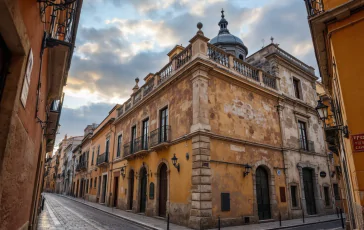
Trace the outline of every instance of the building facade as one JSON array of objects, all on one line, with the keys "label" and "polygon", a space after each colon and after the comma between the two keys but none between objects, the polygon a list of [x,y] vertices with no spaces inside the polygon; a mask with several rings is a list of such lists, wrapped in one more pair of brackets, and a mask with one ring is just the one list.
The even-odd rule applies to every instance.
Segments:
[{"label": "building facade", "polygon": [[[47,152],[52,152],[63,100],[62,91],[67,79],[68,71],[70,66],[81,8],[82,0],[66,1],[52,1],[52,5],[46,3],[51,1],[19,0],[0,0],[0,124],[2,128],[0,134],[0,229],[36,229],[40,197],[43,186],[43,175]],[[60,4],[68,4],[64,8],[56,7]]]},{"label": "building facade", "polygon": [[316,79],[313,68],[300,61],[273,43],[248,56],[248,50],[242,41],[230,33],[227,27],[228,22],[222,14],[218,35],[209,42],[201,30],[202,24],[198,24],[199,29],[187,47],[176,46],[168,53],[169,63],[158,72],[148,74],[144,79],[145,83],[140,87],[138,77],[130,98],[124,104],[115,106],[87,139],[86,133],[81,145],[73,152],[79,168],[74,181],[73,195],[95,202],[150,216],[170,217],[171,222],[199,229],[216,226],[219,216],[223,226],[254,223],[263,220],[296,218],[303,216],[332,214],[338,202],[334,199],[337,181],[332,172],[334,167],[324,140],[323,126],[315,109],[317,104]]},{"label": "building facade", "polygon": [[327,92],[333,114],[331,126],[325,128],[325,133],[331,150],[339,154],[341,165],[340,169],[342,173],[345,184],[345,194],[348,206],[347,211],[347,227],[353,229],[363,229],[364,180],[363,173],[364,168],[363,159],[364,120],[362,115],[364,110],[364,104],[359,102],[364,96],[363,84],[364,78],[359,75],[363,71],[362,56],[364,49],[361,41],[363,36],[364,26],[364,1],[334,0],[320,0],[318,1],[306,0],[308,19],[315,51],[323,86]]}]

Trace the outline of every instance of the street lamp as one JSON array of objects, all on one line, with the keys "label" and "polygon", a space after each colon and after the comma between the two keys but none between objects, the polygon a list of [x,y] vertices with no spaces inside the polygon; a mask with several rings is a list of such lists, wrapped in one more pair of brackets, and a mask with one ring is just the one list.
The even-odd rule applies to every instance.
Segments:
[{"label": "street lamp", "polygon": [[319,101],[318,99],[318,103],[316,107],[317,108],[315,108],[319,115],[320,119],[324,121],[325,123],[325,121],[328,117],[328,106],[322,103],[321,98]]},{"label": "street lamp", "polygon": [[181,164],[177,163],[178,159],[176,156],[176,154],[174,154],[174,156],[170,159],[172,160],[172,164],[177,168],[178,172],[180,171],[180,165]]},{"label": "street lamp", "polygon": [[248,164],[246,164],[245,166],[244,164],[245,170],[245,171],[243,175],[244,175],[244,177],[248,175],[249,174],[252,167]]}]

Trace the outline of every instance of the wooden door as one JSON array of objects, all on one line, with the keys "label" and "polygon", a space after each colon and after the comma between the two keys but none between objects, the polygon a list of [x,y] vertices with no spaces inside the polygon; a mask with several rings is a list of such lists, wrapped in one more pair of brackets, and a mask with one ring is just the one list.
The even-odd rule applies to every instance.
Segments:
[{"label": "wooden door", "polygon": [[103,178],[102,194],[102,203],[106,203],[106,197],[107,181],[107,175],[104,175]]},{"label": "wooden door", "polygon": [[129,191],[128,198],[129,200],[128,205],[129,203],[128,209],[131,210],[132,210],[133,206],[133,202],[134,186],[134,172],[132,169],[129,174]]},{"label": "wooden door", "polygon": [[118,201],[118,193],[119,189],[118,187],[119,177],[115,177],[114,180],[114,201],[113,203],[114,207],[117,207]]},{"label": "wooden door", "polygon": [[167,199],[168,193],[167,195],[168,190],[167,177],[167,166],[164,164],[163,164],[160,169],[159,176],[160,174],[159,189],[159,216],[164,217],[166,216],[166,211]]},{"label": "wooden door", "polygon": [[304,192],[306,203],[307,214],[309,215],[313,215],[316,214],[315,200],[314,196],[313,177],[312,170],[308,168],[304,168],[303,170],[302,168],[303,174]]},{"label": "wooden door", "polygon": [[141,174],[140,177],[141,177],[140,180],[140,212],[145,212],[146,208],[147,189],[147,180],[146,173],[147,173],[145,168],[143,167],[140,174]]},{"label": "wooden door", "polygon": [[269,219],[271,218],[270,203],[269,191],[268,174],[264,168],[262,167],[258,167],[256,171],[256,192],[257,198],[258,212],[259,220]]}]

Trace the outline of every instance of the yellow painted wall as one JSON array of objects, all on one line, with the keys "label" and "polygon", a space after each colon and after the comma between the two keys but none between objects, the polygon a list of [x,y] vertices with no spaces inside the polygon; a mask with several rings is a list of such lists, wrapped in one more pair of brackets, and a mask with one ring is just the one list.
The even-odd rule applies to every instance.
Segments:
[{"label": "yellow painted wall", "polygon": [[323,0],[322,3],[323,1],[325,11],[327,11],[337,7],[345,3],[350,2],[347,0]]},{"label": "yellow painted wall", "polygon": [[[364,78],[361,76],[364,71],[363,59],[362,56],[364,52],[363,40],[364,36],[364,10],[342,21],[329,25],[328,29],[331,34],[331,40],[332,54],[335,60],[337,68],[337,75],[341,89],[342,98],[344,103],[343,110],[344,120],[348,123],[350,134],[354,135],[364,133],[364,118],[363,114],[364,110],[364,103],[359,103],[364,97]],[[362,195],[355,193],[357,200],[361,200],[361,204],[364,205],[364,169],[363,158],[364,152],[360,153],[352,153],[351,145],[351,141],[347,138],[345,145],[352,176],[354,190],[362,191]],[[358,187],[356,186],[355,179],[358,183]]]}]

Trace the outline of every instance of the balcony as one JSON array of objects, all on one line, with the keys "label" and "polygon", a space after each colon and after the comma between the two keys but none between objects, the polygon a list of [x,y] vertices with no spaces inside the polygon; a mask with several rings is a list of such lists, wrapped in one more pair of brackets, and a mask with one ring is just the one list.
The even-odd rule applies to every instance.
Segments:
[{"label": "balcony", "polygon": [[301,151],[310,152],[315,152],[314,147],[314,142],[312,141],[301,139],[299,139],[299,148]]},{"label": "balcony", "polygon": [[170,145],[170,126],[163,126],[155,130],[153,130],[150,134],[150,148],[154,150],[157,150],[162,148],[167,147]]},{"label": "balcony", "polygon": [[308,16],[308,17],[312,17],[317,15],[325,11],[324,10],[323,0],[305,0]]},{"label": "balcony", "polygon": [[136,139],[135,140],[124,145],[124,158],[129,158],[130,156],[134,156],[138,155],[139,156],[147,153],[148,151],[148,137],[145,138],[145,142],[143,138],[144,137],[140,137]]},{"label": "balcony", "polygon": [[87,162],[85,161],[80,161],[76,167],[76,170],[77,172],[86,170],[87,168]]},{"label": "balcony", "polygon": [[108,153],[106,152],[102,154],[97,156],[97,158],[96,165],[99,166],[99,167],[108,165]]}]

